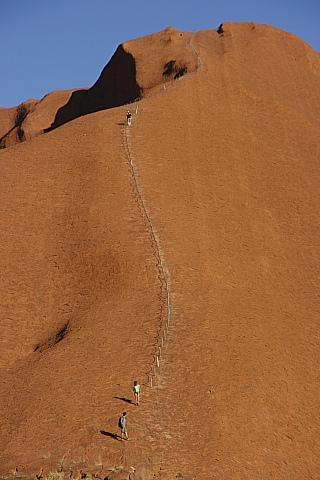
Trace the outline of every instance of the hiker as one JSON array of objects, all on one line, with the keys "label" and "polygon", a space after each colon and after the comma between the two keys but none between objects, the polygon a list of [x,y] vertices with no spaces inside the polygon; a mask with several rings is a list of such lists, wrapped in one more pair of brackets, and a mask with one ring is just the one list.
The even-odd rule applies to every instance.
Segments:
[{"label": "hiker", "polygon": [[123,435],[127,436],[126,437],[126,440],[129,440],[128,433],[127,435],[126,422],[126,412],[123,412],[123,413],[119,420],[119,426],[121,430],[121,441],[124,441]]},{"label": "hiker", "polygon": [[126,117],[128,126],[131,126],[131,123],[132,115],[128,109]]},{"label": "hiker", "polygon": [[134,381],[133,389],[135,401],[135,403],[138,407],[139,403],[140,387],[140,386],[137,381]]}]

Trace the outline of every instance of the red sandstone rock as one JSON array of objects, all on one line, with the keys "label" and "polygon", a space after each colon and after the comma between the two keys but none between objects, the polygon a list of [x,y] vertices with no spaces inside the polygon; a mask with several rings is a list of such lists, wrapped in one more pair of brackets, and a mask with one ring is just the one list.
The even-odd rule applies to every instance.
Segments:
[{"label": "red sandstone rock", "polygon": [[[120,472],[135,472],[143,478],[307,479],[319,476],[319,279],[319,54],[295,36],[264,25],[226,23],[217,30],[191,33],[172,30],[124,43],[92,89],[73,93],[85,109],[79,112],[69,93],[54,93],[34,105],[22,125],[31,129],[28,141],[0,150],[1,238],[1,329],[0,472],[3,476],[16,467],[23,473],[52,471],[61,467],[66,477],[99,471],[100,477],[122,478]],[[141,101],[130,106],[134,114],[131,128],[123,126],[127,105],[111,108],[108,90],[128,58],[135,59],[129,85],[143,87]],[[168,291],[170,299],[170,325],[153,388],[145,386],[168,319]],[[127,412],[129,442],[118,441],[117,420],[124,408]],[[143,384],[139,408],[130,403],[134,379]],[[124,81],[117,98],[120,105],[132,93]],[[59,118],[62,125],[43,135],[34,136]],[[15,111],[0,111],[6,130]],[[124,61],[121,68],[115,64],[119,54]]]}]

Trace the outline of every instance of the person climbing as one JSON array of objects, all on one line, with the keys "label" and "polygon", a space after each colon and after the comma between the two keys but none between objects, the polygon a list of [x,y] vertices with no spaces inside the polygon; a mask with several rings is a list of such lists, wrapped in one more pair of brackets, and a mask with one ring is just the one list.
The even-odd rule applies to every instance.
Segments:
[{"label": "person climbing", "polygon": [[137,381],[134,381],[133,389],[135,401],[135,403],[138,407],[139,404],[139,400],[140,394],[141,389],[140,386]]},{"label": "person climbing", "polygon": [[127,435],[126,422],[126,412],[123,412],[122,416],[119,419],[119,426],[121,430],[121,441],[124,441],[123,435],[124,436],[125,434],[126,440],[129,440],[128,433]]},{"label": "person climbing", "polygon": [[130,126],[131,126],[132,115],[128,109],[126,117],[127,121],[127,125]]}]

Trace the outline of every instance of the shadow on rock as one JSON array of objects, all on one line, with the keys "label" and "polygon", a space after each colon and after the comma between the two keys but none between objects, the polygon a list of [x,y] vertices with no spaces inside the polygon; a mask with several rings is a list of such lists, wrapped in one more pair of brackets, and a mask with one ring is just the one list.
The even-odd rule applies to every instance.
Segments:
[{"label": "shadow on rock", "polygon": [[100,430],[100,432],[102,435],[110,437],[116,440],[120,440],[122,438],[117,435],[117,434],[109,432],[102,430]]},{"label": "shadow on rock", "polygon": [[135,403],[131,401],[131,400],[124,397],[120,397],[116,396],[113,398],[118,399],[125,402],[130,404],[134,404]]}]

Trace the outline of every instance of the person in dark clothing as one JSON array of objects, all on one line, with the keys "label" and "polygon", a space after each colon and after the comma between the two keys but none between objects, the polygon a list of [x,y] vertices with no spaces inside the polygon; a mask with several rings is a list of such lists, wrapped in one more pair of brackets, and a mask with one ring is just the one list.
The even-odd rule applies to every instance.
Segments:
[{"label": "person in dark clothing", "polygon": [[126,412],[123,412],[123,413],[119,420],[119,426],[121,430],[121,441],[124,441],[124,436],[125,434],[126,440],[129,440],[128,433],[127,435],[126,422]]},{"label": "person in dark clothing", "polygon": [[128,111],[126,117],[127,121],[127,125],[130,126],[131,126],[132,115],[128,109]]}]

